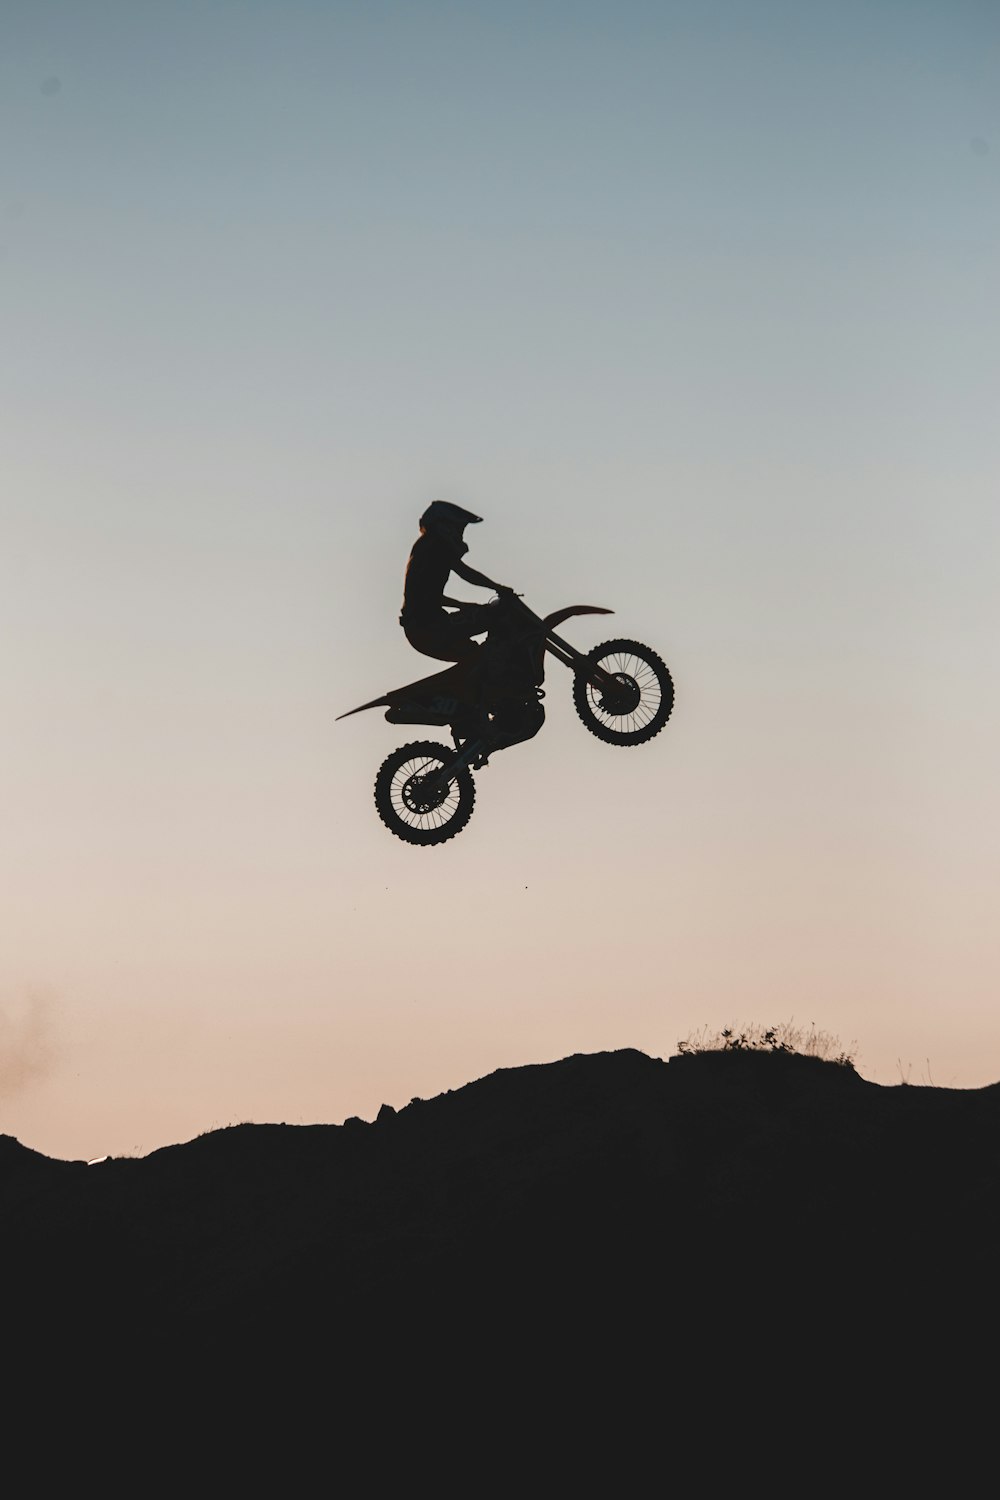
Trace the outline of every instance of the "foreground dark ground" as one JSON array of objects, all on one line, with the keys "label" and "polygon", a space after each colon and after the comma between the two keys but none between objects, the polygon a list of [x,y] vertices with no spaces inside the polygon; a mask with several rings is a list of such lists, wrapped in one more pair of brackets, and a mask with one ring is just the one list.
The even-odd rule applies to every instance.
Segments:
[{"label": "foreground dark ground", "polygon": [[217,1397],[242,1377],[261,1382],[308,1377],[313,1392],[336,1380],[422,1402],[446,1368],[451,1395],[538,1402],[575,1387],[612,1394],[683,1381],[709,1404],[782,1375],[782,1388],[821,1379],[844,1391],[904,1375],[933,1349],[935,1365],[992,1338],[1000,1243],[1000,1085],[967,1091],[867,1083],[850,1066],[779,1052],[704,1053],[661,1061],[628,1049],[501,1071],[436,1098],[339,1126],[244,1125],[219,1130],[139,1159],[111,1159],[94,1166],[46,1158],[0,1136],[0,1202],[6,1366],[28,1372],[124,1370],[140,1384],[153,1372],[193,1382],[210,1372]]}]

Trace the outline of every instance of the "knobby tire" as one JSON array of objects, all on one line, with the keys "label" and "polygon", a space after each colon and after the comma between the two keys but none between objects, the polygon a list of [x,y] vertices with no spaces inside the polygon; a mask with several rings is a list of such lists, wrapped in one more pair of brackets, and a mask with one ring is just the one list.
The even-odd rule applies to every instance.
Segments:
[{"label": "knobby tire", "polygon": [[388,756],[380,768],[375,782],[374,795],[378,815],[390,832],[408,843],[425,847],[440,844],[457,835],[467,824],[474,808],[475,786],[471,772],[464,766],[457,771],[439,805],[419,810],[419,779],[454,761],[455,751],[435,742],[414,742],[401,747]]},{"label": "knobby tire", "polygon": [[[632,746],[647,742],[662,730],[670,717],[674,701],[674,685],[667,666],[657,653],[641,643],[626,639],[616,639],[597,645],[586,656],[587,667],[574,677],[573,694],[576,710],[585,727],[598,738],[608,743],[621,746]],[[590,682],[590,672],[596,666],[622,681],[627,702],[623,711],[617,711],[613,700]]]}]

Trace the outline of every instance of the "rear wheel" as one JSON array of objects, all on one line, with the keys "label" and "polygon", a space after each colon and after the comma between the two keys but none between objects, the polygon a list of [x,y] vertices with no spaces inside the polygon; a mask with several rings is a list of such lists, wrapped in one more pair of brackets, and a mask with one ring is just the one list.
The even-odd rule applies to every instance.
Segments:
[{"label": "rear wheel", "polygon": [[[574,676],[573,691],[574,701],[579,717],[590,732],[608,743],[625,746],[642,744],[660,732],[670,717],[674,700],[674,689],[670,672],[658,654],[639,642],[623,639],[605,642],[592,649],[586,656],[587,667]],[[598,670],[604,679],[595,683],[594,672]]]},{"label": "rear wheel", "polygon": [[375,782],[375,802],[380,819],[393,834],[410,843],[424,846],[442,843],[454,836],[465,827],[473,811],[475,792],[473,778],[467,766],[460,767],[447,779],[437,774],[455,761],[455,751],[435,742],[416,742],[400,747],[383,762]]}]

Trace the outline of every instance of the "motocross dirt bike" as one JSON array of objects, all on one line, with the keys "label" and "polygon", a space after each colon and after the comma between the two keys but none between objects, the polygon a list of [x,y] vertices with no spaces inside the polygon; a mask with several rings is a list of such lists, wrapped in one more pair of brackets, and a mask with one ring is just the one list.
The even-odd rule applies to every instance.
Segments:
[{"label": "motocross dirt bike", "polygon": [[499,588],[488,608],[496,612],[483,645],[470,644],[470,656],[448,668],[394,690],[341,715],[337,719],[382,706],[388,723],[450,726],[454,745],[422,740],[403,745],[384,760],[375,782],[375,802],[379,817],[391,832],[408,843],[424,846],[439,844],[457,835],[469,822],[476,798],[472,772],[486,766],[492,753],[532,738],[544,724],[543,687],[546,654],[572,670],[574,707],[587,730],[611,745],[635,746],[652,739],[668,722],[675,694],[669,670],[658,654],[635,640],[613,638],[582,654],[555,632],[557,626],[573,615],[614,613],[598,606],[572,605],[540,618],[513,591]]}]

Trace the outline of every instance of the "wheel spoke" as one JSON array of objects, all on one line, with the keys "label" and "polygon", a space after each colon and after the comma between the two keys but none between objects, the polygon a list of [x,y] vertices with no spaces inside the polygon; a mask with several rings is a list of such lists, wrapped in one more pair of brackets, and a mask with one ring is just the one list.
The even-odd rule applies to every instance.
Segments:
[{"label": "wheel spoke", "polygon": [[419,780],[428,778],[444,766],[442,761],[425,759],[404,761],[397,769],[390,784],[390,799],[394,812],[409,826],[415,828],[428,827],[439,828],[454,815],[460,800],[460,793],[456,782],[450,785],[441,799],[430,806],[420,808]]},{"label": "wheel spoke", "polygon": [[[579,714],[587,728],[610,743],[626,745],[642,743],[660,731],[670,715],[673,704],[673,684],[668,670],[658,655],[634,641],[614,641],[595,648],[588,660],[603,684],[599,686],[582,673],[574,683],[574,696]],[[618,691],[613,687],[617,678]]]},{"label": "wheel spoke", "polygon": [[439,783],[426,790],[425,783],[431,781],[451,763],[452,754],[442,746],[430,743],[402,747],[384,763],[376,780],[375,799],[379,815],[393,833],[409,842],[419,844],[436,844],[448,839],[465,827],[471,814],[475,795],[471,776],[467,768],[459,768],[448,782]]}]

